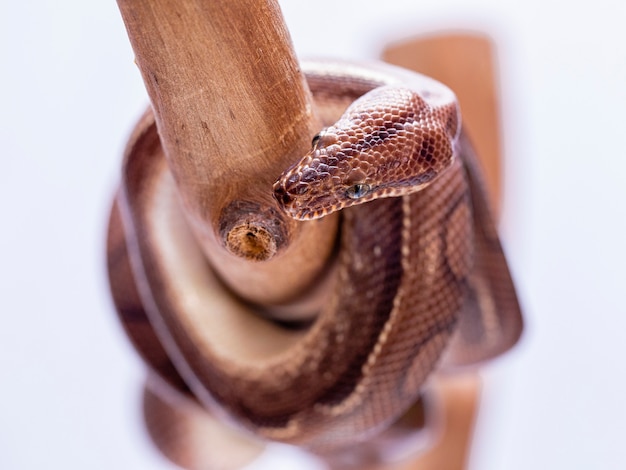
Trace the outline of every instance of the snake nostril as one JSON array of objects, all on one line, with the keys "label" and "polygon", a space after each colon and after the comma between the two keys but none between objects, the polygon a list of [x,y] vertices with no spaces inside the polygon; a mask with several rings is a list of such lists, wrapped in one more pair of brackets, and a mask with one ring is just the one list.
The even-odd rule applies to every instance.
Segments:
[{"label": "snake nostril", "polygon": [[285,192],[282,196],[281,200],[285,206],[289,204],[293,201],[293,197],[288,193]]}]

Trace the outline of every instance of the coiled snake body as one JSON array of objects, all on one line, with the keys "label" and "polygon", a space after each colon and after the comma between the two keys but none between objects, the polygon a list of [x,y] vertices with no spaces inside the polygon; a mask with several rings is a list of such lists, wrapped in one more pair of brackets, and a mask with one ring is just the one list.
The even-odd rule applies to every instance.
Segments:
[{"label": "coiled snake body", "polygon": [[[119,201],[132,263],[149,320],[178,372],[201,402],[260,436],[317,449],[342,446],[362,440],[393,422],[417,399],[424,382],[435,367],[470,364],[497,355],[515,343],[521,330],[521,318],[516,295],[489,210],[473,151],[462,131],[454,95],[444,86],[425,77],[388,66],[335,63],[311,63],[303,67],[322,119],[331,126],[314,139],[312,152],[282,176],[273,189],[277,199],[291,216],[309,220],[343,208],[337,267],[329,300],[308,330],[290,330],[257,316],[247,304],[237,300],[216,280],[181,218],[171,177],[162,158],[144,158],[131,149],[158,145],[148,130],[154,123],[147,116],[127,157],[123,187]],[[147,339],[134,336],[135,345],[150,359],[155,357],[154,348],[146,346]],[[339,120],[339,113],[360,96]],[[118,301],[123,320],[130,321]]]}]

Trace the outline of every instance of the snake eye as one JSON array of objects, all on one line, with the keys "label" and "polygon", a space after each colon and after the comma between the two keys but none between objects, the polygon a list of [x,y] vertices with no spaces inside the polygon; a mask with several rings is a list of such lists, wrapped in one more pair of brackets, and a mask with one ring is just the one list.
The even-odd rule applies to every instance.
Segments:
[{"label": "snake eye", "polygon": [[366,184],[361,183],[357,183],[350,187],[346,191],[346,195],[351,199],[358,199],[366,195],[370,190],[370,186]]}]

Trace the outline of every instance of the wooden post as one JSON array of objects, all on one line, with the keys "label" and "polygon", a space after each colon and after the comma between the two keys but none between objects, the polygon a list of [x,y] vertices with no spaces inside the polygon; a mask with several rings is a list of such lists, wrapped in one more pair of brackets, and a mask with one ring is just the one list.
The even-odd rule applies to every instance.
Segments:
[{"label": "wooden post", "polygon": [[309,151],[311,138],[321,128],[314,113],[311,95],[299,67],[279,8],[275,0],[246,1],[242,0],[117,0],[152,104],[162,145],[182,199],[187,218],[204,252],[220,275],[235,291],[248,300],[268,305],[290,304],[305,296],[327,265],[336,233],[337,217],[332,217],[309,223],[295,222],[280,211],[272,196],[272,184],[282,171]]}]

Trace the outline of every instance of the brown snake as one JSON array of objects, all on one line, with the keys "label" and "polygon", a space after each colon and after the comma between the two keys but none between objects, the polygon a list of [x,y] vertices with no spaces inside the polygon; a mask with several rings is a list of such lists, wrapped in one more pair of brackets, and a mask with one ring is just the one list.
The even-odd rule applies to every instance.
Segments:
[{"label": "brown snake", "polygon": [[[343,208],[337,267],[329,300],[307,330],[292,330],[257,316],[253,308],[231,295],[215,277],[192,238],[180,212],[173,183],[155,137],[152,118],[148,114],[137,131],[126,160],[122,190],[118,201],[137,286],[150,323],[146,337],[130,332],[137,347],[157,371],[170,370],[155,363],[171,360],[176,368],[166,379],[176,382],[179,373],[196,397],[214,412],[264,438],[320,449],[345,446],[365,439],[388,426],[415,402],[426,379],[435,368],[472,364],[497,355],[514,345],[523,327],[515,291],[490,212],[475,156],[466,136],[460,130],[460,120],[454,96],[445,86],[420,75],[381,64],[311,63],[303,67],[321,117],[329,127],[315,139],[311,153],[283,175],[274,188],[277,199],[292,216],[303,219],[319,217]],[[112,290],[122,318],[127,325],[144,315],[120,304],[120,288],[112,275]],[[149,148],[159,157],[147,158],[137,148]],[[345,107],[367,92],[338,120]]]}]

